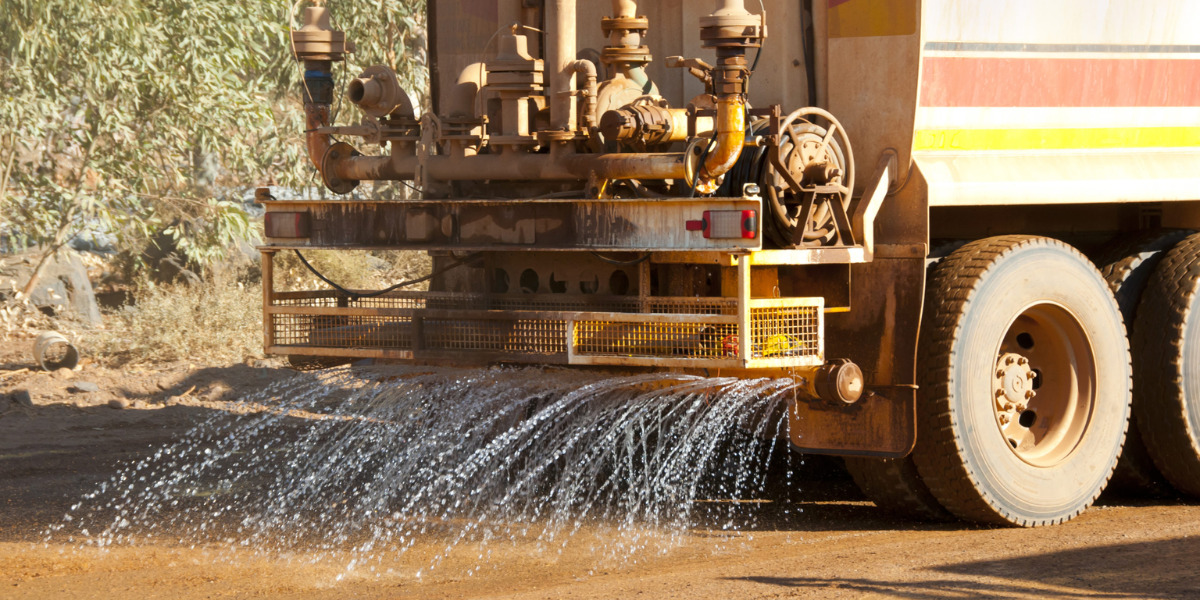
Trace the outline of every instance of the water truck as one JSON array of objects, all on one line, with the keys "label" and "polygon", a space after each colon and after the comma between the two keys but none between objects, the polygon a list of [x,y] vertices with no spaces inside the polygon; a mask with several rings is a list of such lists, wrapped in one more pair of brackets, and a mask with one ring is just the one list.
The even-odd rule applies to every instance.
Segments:
[{"label": "water truck", "polygon": [[[324,7],[307,7],[289,48],[302,67],[308,156],[329,193],[322,199],[280,201],[261,193],[266,212],[263,252],[265,351],[307,366],[366,359],[434,365],[524,364],[792,379],[797,389],[789,408],[790,441],[798,451],[842,455],[863,491],[884,509],[911,516],[951,515],[980,523],[1032,526],[1061,523],[1085,511],[1112,478],[1164,478],[1182,493],[1200,497],[1200,236],[1200,108],[1200,3],[1189,0],[728,0],[710,1],[428,0],[431,108],[421,114],[391,68],[377,65],[349,78],[334,75],[352,45]],[[434,259],[427,292],[405,285],[376,290],[274,290],[272,264],[276,255],[311,250],[423,250]],[[422,192],[413,200],[377,200],[357,191],[362,182],[402,181]],[[329,118],[335,102],[352,103],[363,117],[357,125],[337,125]]]}]

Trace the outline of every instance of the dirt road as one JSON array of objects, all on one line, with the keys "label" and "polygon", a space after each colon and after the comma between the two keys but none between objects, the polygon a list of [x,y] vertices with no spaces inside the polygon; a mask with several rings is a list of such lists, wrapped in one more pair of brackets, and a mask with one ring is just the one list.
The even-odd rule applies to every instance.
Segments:
[{"label": "dirt road", "polygon": [[[119,470],[119,465],[148,455],[245,391],[291,375],[262,365],[215,368],[175,365],[138,371],[111,371],[91,365],[74,374],[11,373],[26,366],[14,355],[0,358],[0,568],[0,598],[220,598],[224,597],[385,598],[1155,598],[1200,598],[1200,506],[1175,501],[1133,502],[1109,499],[1068,525],[1039,530],[981,529],[963,525],[917,525],[881,517],[830,461],[809,460],[802,491],[790,506],[769,510],[755,531],[730,532],[693,530],[663,554],[647,549],[621,560],[598,560],[593,551],[607,543],[604,535],[583,530],[563,554],[530,542],[492,543],[483,562],[471,546],[462,547],[435,570],[414,576],[439,549],[438,540],[426,540],[397,560],[383,559],[379,576],[346,573],[344,560],[325,554],[255,552],[218,543],[196,547],[161,543],[97,550],[58,539],[42,543],[47,526],[60,522],[71,505]],[[16,389],[30,390],[31,407],[9,399]],[[79,390],[79,381],[97,384],[98,391]]]}]

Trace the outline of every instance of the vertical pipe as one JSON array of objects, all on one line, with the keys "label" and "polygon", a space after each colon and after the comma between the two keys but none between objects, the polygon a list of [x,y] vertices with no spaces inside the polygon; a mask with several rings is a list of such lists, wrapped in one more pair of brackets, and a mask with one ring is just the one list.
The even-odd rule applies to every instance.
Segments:
[{"label": "vertical pipe", "polygon": [[612,0],[613,13],[613,17],[618,18],[633,18],[637,17],[637,4],[636,0]]},{"label": "vertical pipe", "polygon": [[274,251],[263,251],[261,255],[261,282],[263,294],[263,321],[264,351],[269,351],[274,344],[273,298],[274,294],[273,285],[273,265]]},{"label": "vertical pipe", "polygon": [[575,131],[577,122],[573,84],[574,75],[569,66],[576,58],[576,4],[574,0],[547,0],[546,5],[546,22],[552,26],[547,35],[545,68],[550,84],[550,107],[551,129],[562,131]]},{"label": "vertical pipe", "polygon": [[738,259],[737,271],[738,283],[738,358],[744,368],[752,358],[753,326],[750,303],[752,290],[751,269],[750,255],[740,255]]}]

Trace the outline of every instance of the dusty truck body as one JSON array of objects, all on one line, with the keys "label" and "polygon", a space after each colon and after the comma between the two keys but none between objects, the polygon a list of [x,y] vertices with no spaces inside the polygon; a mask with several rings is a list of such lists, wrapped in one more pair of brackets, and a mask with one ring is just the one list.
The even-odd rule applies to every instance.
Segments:
[{"label": "dusty truck body", "polygon": [[[1200,212],[1200,5],[1187,1],[884,0],[718,1],[429,0],[432,110],[420,116],[388,68],[371,68],[350,82],[334,82],[332,65],[344,57],[346,41],[324,9],[310,8],[291,48],[304,69],[309,155],[333,199],[283,202],[266,199],[265,340],[267,352],[294,357],[372,358],[435,364],[519,363],[654,369],[793,378],[799,386],[790,414],[792,443],[802,450],[843,455],[861,486],[880,505],[900,513],[1024,525],[1056,523],[1082,512],[1105,486],[1118,462],[1131,480],[1164,476],[1182,491],[1200,494],[1200,326],[1190,326],[1200,270],[1200,243],[1187,236]],[[423,249],[435,257],[430,291],[276,291],[271,284],[274,254],[309,249]],[[424,193],[419,200],[371,201],[352,194],[361,181],[407,180]],[[331,127],[329,108],[342,84],[365,117],[358,127]]]}]

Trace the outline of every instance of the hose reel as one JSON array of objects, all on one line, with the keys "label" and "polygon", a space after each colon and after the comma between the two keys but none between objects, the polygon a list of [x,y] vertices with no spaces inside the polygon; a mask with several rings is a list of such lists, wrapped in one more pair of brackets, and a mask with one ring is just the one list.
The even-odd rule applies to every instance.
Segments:
[{"label": "hose reel", "polygon": [[850,141],[842,125],[827,111],[810,107],[795,111],[780,121],[777,135],[773,134],[770,119],[759,119],[751,125],[748,136],[760,140],[758,147],[748,147],[727,177],[726,187],[719,193],[734,194],[746,183],[758,183],[764,192],[764,233],[766,241],[778,248],[794,248],[854,245],[849,212],[854,184],[854,160]]}]

